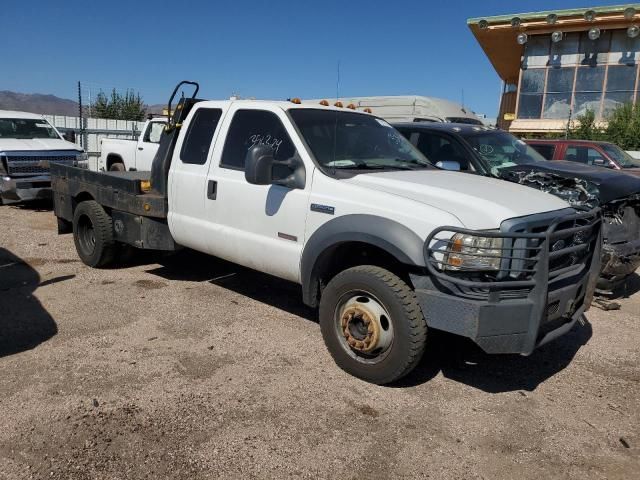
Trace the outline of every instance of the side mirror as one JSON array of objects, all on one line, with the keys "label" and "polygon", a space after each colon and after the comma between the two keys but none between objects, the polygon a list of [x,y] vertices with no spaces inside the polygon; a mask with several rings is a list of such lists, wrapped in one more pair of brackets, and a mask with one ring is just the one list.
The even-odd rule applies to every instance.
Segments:
[{"label": "side mirror", "polygon": [[444,170],[455,171],[459,171],[461,170],[461,166],[459,162],[455,161],[440,161],[435,164],[436,167]]},{"label": "side mirror", "polygon": [[76,142],[76,138],[75,131],[67,131],[62,134],[62,138],[67,141],[74,143]]},{"label": "side mirror", "polygon": [[247,152],[245,159],[245,178],[248,183],[259,185],[266,185],[275,184],[294,189],[303,189],[306,181],[306,173],[303,162],[297,154],[285,161],[275,161],[273,154],[273,149],[266,145],[256,145]]}]

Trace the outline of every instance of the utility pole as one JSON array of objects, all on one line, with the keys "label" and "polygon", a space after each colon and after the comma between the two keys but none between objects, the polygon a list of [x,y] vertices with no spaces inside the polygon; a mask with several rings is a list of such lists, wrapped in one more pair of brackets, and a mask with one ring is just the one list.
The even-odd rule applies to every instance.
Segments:
[{"label": "utility pole", "polygon": [[79,81],[77,82],[78,94],[78,104],[79,112],[80,134],[80,146],[84,149],[84,125],[83,114],[82,103],[81,86],[81,82]]}]

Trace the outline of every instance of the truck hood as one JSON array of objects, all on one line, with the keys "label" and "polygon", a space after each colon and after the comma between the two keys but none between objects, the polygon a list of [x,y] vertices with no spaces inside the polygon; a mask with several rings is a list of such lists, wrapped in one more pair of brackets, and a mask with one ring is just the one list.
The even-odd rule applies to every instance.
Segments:
[{"label": "truck hood", "polygon": [[576,179],[589,182],[597,187],[596,194],[601,205],[636,194],[640,193],[640,178],[616,170],[586,165],[570,161],[543,161],[539,162],[508,167],[501,169],[502,176],[509,180],[509,173],[518,174],[535,172],[552,174],[567,179]]},{"label": "truck hood", "polygon": [[564,201],[551,195],[510,182],[469,174],[437,170],[418,170],[414,171],[398,171],[362,174],[343,180],[359,186],[399,196],[443,210],[458,218],[465,227],[473,229],[487,229],[498,228],[505,219],[567,208],[568,204]]},{"label": "truck hood", "polygon": [[39,138],[37,139],[22,139],[0,138],[0,152],[21,151],[39,151],[72,150],[83,151],[80,147],[73,143],[60,139]]}]

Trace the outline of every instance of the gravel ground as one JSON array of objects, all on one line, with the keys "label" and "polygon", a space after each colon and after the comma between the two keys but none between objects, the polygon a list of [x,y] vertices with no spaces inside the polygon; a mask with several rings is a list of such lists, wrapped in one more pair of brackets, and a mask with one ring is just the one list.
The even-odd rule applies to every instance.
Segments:
[{"label": "gravel ground", "polygon": [[135,263],[108,270],[93,270],[78,262],[71,235],[56,236],[54,215],[45,206],[0,207],[0,479],[46,478],[63,479],[343,478],[528,479],[638,478],[640,470],[640,316],[640,278],[634,278],[624,293],[619,311],[592,310],[568,335],[527,357],[486,355],[464,341],[442,334],[431,333],[427,353],[417,371],[400,384],[392,387],[372,386],[347,375],[335,366],[323,345],[315,312],[302,306],[298,286],[188,251],[172,257],[142,257]]}]

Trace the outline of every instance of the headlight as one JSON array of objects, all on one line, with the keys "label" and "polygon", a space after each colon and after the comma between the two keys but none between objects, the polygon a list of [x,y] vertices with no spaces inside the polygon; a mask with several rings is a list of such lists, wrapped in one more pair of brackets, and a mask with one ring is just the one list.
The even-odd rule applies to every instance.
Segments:
[{"label": "headlight", "polygon": [[476,271],[499,270],[502,258],[503,239],[499,238],[485,237],[458,233],[452,236],[451,242],[443,259],[443,268],[447,270],[459,270]]},{"label": "headlight", "polygon": [[76,158],[74,162],[74,166],[81,168],[88,169],[88,154],[85,152],[79,152],[76,156]]}]

